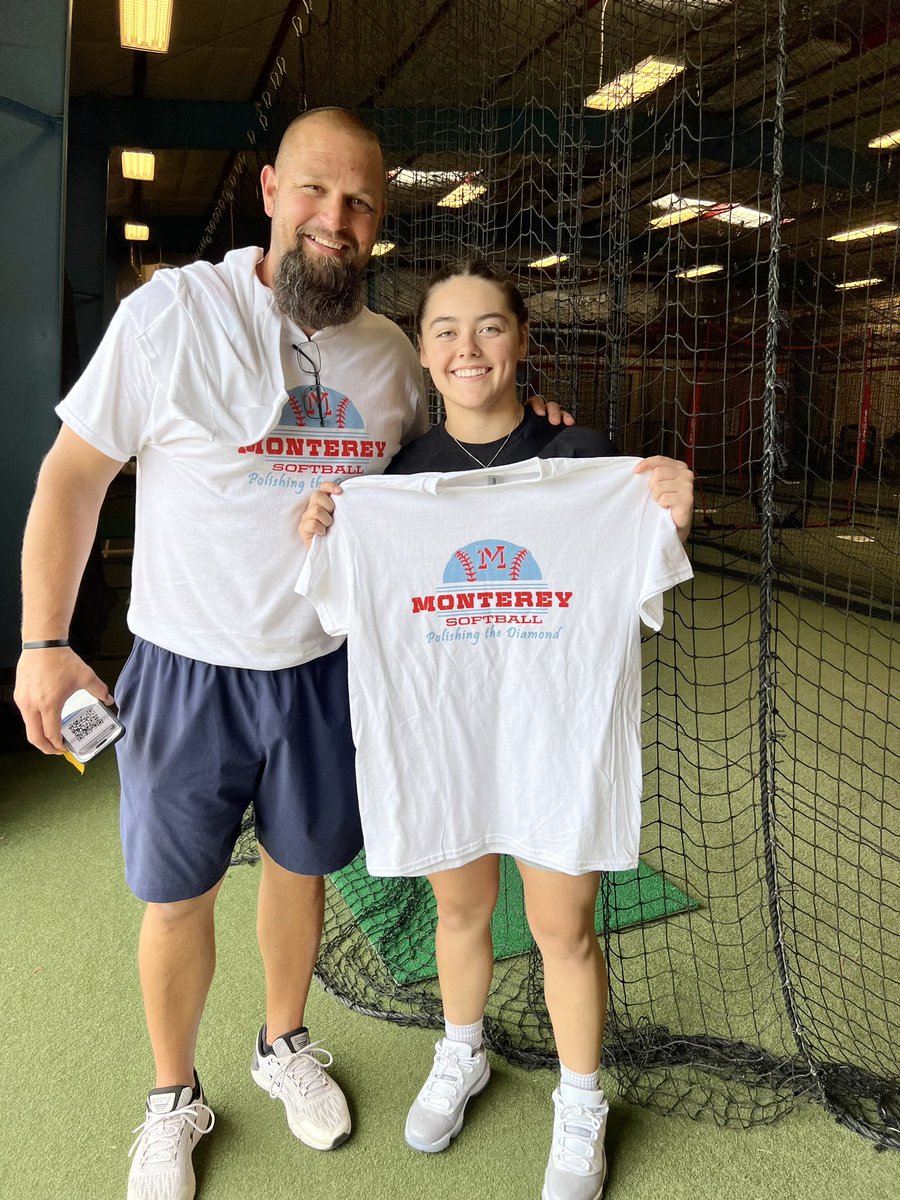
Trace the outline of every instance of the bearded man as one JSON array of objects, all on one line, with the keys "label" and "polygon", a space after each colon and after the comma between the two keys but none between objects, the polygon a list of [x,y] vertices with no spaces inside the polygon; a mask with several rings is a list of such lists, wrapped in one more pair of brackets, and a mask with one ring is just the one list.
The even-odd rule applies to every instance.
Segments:
[{"label": "bearded man", "polygon": [[60,712],[64,700],[80,687],[109,702],[109,689],[68,645],[69,620],[107,486],[129,458],[137,459],[137,508],[130,625],[136,644],[115,689],[126,736],[118,743],[126,882],[146,905],[138,947],[141,986],[156,1075],[129,1173],[128,1200],[190,1200],[195,1195],[192,1148],[215,1121],[194,1068],[197,1035],[215,965],[214,907],[247,806],[253,803],[262,865],[258,901],[258,939],[265,972],[266,1014],[252,1053],[251,1078],[271,1096],[283,1100],[291,1133],[312,1148],[329,1150],[349,1136],[350,1119],[345,1098],[328,1071],[333,1056],[310,1040],[303,1017],[323,924],[323,875],[346,865],[361,847],[348,707],[345,648],[322,631],[311,605],[292,591],[305,552],[296,525],[309,494],[324,481],[383,469],[400,446],[426,429],[421,370],[411,343],[393,323],[362,306],[361,285],[385,208],[385,169],[377,138],[345,109],[322,109],[304,114],[287,129],[274,165],[262,169],[262,192],[272,228],[270,250],[235,249],[220,262],[159,271],[120,306],[95,357],[58,410],[63,426],[42,467],[25,535],[23,558],[23,645],[15,692],[31,742],[47,754],[61,753]]}]

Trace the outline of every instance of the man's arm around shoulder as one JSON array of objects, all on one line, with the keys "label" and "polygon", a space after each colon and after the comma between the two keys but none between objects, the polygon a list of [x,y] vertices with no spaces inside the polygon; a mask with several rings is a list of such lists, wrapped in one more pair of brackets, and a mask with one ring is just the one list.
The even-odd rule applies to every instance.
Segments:
[{"label": "man's arm around shoulder", "polygon": [[[26,526],[22,560],[23,600],[22,642],[66,639],[83,570],[95,537],[99,512],[106,490],[123,463],[100,452],[64,425],[40,470],[36,491]],[[29,741],[47,754],[61,753],[60,712],[66,698],[81,687],[103,701],[112,700],[107,687],[74,651],[66,647],[23,650],[18,665],[14,698],[23,715]]]}]

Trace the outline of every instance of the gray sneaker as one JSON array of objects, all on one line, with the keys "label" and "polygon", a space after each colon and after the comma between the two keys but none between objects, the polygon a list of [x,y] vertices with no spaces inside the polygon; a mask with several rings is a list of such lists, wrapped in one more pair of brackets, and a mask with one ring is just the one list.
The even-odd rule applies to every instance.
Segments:
[{"label": "gray sneaker", "polygon": [[474,1051],[470,1046],[444,1038],[436,1044],[434,1062],[429,1076],[410,1108],[405,1127],[405,1139],[408,1145],[417,1150],[432,1153],[446,1150],[451,1140],[462,1130],[467,1100],[483,1091],[489,1081],[490,1071],[484,1046]]},{"label": "gray sneaker", "polygon": [[607,1173],[604,1143],[608,1106],[602,1091],[588,1091],[562,1084],[553,1092],[554,1114],[553,1139],[542,1192],[542,1200],[601,1200]]},{"label": "gray sneaker", "polygon": [[284,1105],[289,1126],[294,1136],[312,1149],[329,1150],[341,1145],[350,1134],[351,1120],[346,1100],[340,1088],[327,1071],[333,1061],[331,1053],[323,1049],[320,1042],[310,1042],[308,1033],[304,1027],[276,1039],[269,1054],[264,1053],[263,1030],[260,1030],[251,1063],[251,1077],[272,1099],[280,1099]]},{"label": "gray sneaker", "polygon": [[195,1178],[191,1160],[193,1149],[202,1136],[213,1128],[214,1116],[195,1077],[195,1087],[179,1086],[155,1089],[148,1096],[145,1121],[133,1131],[137,1136],[129,1152],[132,1159],[128,1182],[128,1200],[192,1200],[195,1195]]}]

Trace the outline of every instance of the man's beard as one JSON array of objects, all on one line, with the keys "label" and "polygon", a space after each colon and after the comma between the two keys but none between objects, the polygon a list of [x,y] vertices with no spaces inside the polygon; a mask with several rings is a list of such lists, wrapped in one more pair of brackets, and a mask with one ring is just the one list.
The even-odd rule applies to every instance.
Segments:
[{"label": "man's beard", "polygon": [[366,263],[360,263],[356,247],[352,259],[313,255],[303,246],[304,231],[300,232],[296,247],[284,253],[277,267],[274,280],[274,293],[280,309],[296,324],[305,329],[318,330],[347,323],[359,313],[363,304],[361,292]]}]

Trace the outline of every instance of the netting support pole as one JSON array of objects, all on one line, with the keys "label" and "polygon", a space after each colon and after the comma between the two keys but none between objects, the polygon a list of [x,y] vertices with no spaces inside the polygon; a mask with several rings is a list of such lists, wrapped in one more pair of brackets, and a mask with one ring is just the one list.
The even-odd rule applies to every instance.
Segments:
[{"label": "netting support pole", "polygon": [[848,515],[852,516],[855,511],[860,470],[865,466],[872,395],[872,366],[873,332],[870,328],[866,333],[863,359],[862,386],[857,445],[854,465],[848,499]]},{"label": "netting support pole", "polygon": [[605,358],[609,437],[616,444],[621,444],[625,416],[624,409],[627,393],[627,381],[625,365],[625,351],[627,331],[627,313],[631,187],[632,109],[627,107],[614,112],[612,123],[611,175],[610,202],[613,215],[609,229],[613,240],[609,264],[610,278],[609,282],[610,312]]},{"label": "netting support pole", "polygon": [[774,644],[773,548],[775,537],[774,504],[778,371],[780,262],[786,67],[786,0],[779,0],[776,51],[776,88],[773,145],[772,229],[769,261],[764,388],[760,570],[758,718],[760,771],[759,775],[762,830],[773,949],[791,1031],[820,1103],[831,1110],[822,1082],[814,1064],[797,1011],[784,938],[783,904],[777,860],[775,750],[777,743],[776,712],[776,658]]}]

